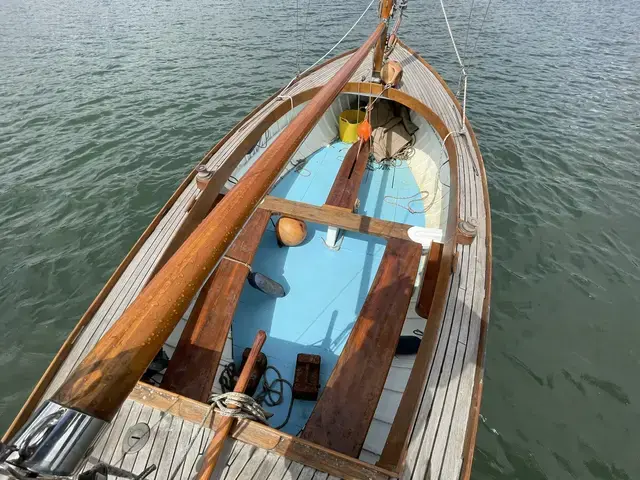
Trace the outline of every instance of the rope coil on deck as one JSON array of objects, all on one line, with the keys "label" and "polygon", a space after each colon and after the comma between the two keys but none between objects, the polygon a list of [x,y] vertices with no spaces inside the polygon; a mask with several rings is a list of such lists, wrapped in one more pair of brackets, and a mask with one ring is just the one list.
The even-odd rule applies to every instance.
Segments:
[{"label": "rope coil on deck", "polygon": [[250,396],[242,393],[234,392],[228,392],[220,394],[213,394],[209,397],[208,402],[211,406],[215,405],[215,411],[219,414],[223,416],[254,420],[264,424],[268,425],[267,419],[273,415],[265,411],[259,403]]}]

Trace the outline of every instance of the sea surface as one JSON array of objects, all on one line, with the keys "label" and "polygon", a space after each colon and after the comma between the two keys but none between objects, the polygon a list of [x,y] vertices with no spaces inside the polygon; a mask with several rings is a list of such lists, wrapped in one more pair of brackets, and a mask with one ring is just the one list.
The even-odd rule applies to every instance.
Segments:
[{"label": "sea surface", "polygon": [[[487,0],[446,0],[454,35],[469,67],[468,110],[486,162],[492,206],[494,276],[482,412],[473,472],[473,479],[640,479],[640,2],[636,0],[493,0],[476,46]],[[203,154],[254,107],[289,80],[299,66],[307,66],[329,49],[365,8],[369,1],[255,0],[224,2],[216,0],[0,0],[0,387],[0,431],[4,431],[73,326],[153,216]],[[400,36],[444,74],[455,90],[459,70],[437,0],[412,0]],[[337,51],[357,46],[376,25],[374,6]]]}]

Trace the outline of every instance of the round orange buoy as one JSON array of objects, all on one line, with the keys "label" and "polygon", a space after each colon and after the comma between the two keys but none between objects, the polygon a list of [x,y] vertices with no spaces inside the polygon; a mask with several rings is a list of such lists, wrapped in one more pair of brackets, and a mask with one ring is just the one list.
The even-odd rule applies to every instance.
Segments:
[{"label": "round orange buoy", "polygon": [[305,239],[307,235],[307,228],[305,222],[300,220],[288,217],[280,217],[276,224],[276,233],[278,241],[282,244],[288,246],[296,246],[301,244]]},{"label": "round orange buoy", "polygon": [[361,122],[357,129],[357,133],[359,138],[364,141],[368,141],[371,135],[372,131],[371,125],[367,119],[366,119],[362,122]]}]

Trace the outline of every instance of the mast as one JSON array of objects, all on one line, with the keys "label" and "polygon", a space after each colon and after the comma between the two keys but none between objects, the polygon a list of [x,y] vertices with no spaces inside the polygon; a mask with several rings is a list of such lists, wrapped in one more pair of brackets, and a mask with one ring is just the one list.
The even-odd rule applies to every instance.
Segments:
[{"label": "mast", "polygon": [[18,445],[29,442],[34,428],[40,428],[45,414],[49,420],[58,411],[71,413],[87,423],[86,433],[73,441],[75,447],[68,452],[69,437],[62,434],[58,427],[51,430],[58,436],[44,439],[39,445],[43,451],[39,458],[51,459],[52,454],[65,450],[64,466],[58,462],[21,464],[36,472],[66,476],[79,461],[102,425],[112,419],[135,385],[173,330],[198,290],[221,259],[255,209],[265,196],[291,157],[338,95],[374,46],[386,31],[386,23],[382,22],[364,43],[334,76],[313,98],[267,149],[237,184],[202,222],[76,368],[49,401],[44,404],[14,438],[11,443]]},{"label": "mast", "polygon": [[393,8],[394,0],[382,0],[380,12],[380,18],[384,25],[384,31],[378,40],[374,54],[374,58],[373,75],[375,78],[379,78],[383,63],[384,52],[387,44],[387,38],[388,22]]}]

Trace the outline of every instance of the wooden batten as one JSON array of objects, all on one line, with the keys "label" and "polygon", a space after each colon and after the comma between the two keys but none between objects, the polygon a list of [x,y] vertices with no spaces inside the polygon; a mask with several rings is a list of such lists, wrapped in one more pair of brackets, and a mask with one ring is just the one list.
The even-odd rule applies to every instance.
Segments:
[{"label": "wooden batten", "polygon": [[370,146],[369,142],[358,141],[351,146],[345,156],[340,167],[326,201],[326,205],[343,208],[353,211],[357,199],[360,186],[367,166],[370,150]]},{"label": "wooden batten", "polygon": [[385,23],[385,27],[383,35],[381,36],[376,45],[374,53],[373,74],[379,76],[382,66],[384,58],[384,54],[387,43],[387,23],[391,15],[393,8],[394,0],[381,0],[380,17]]}]

